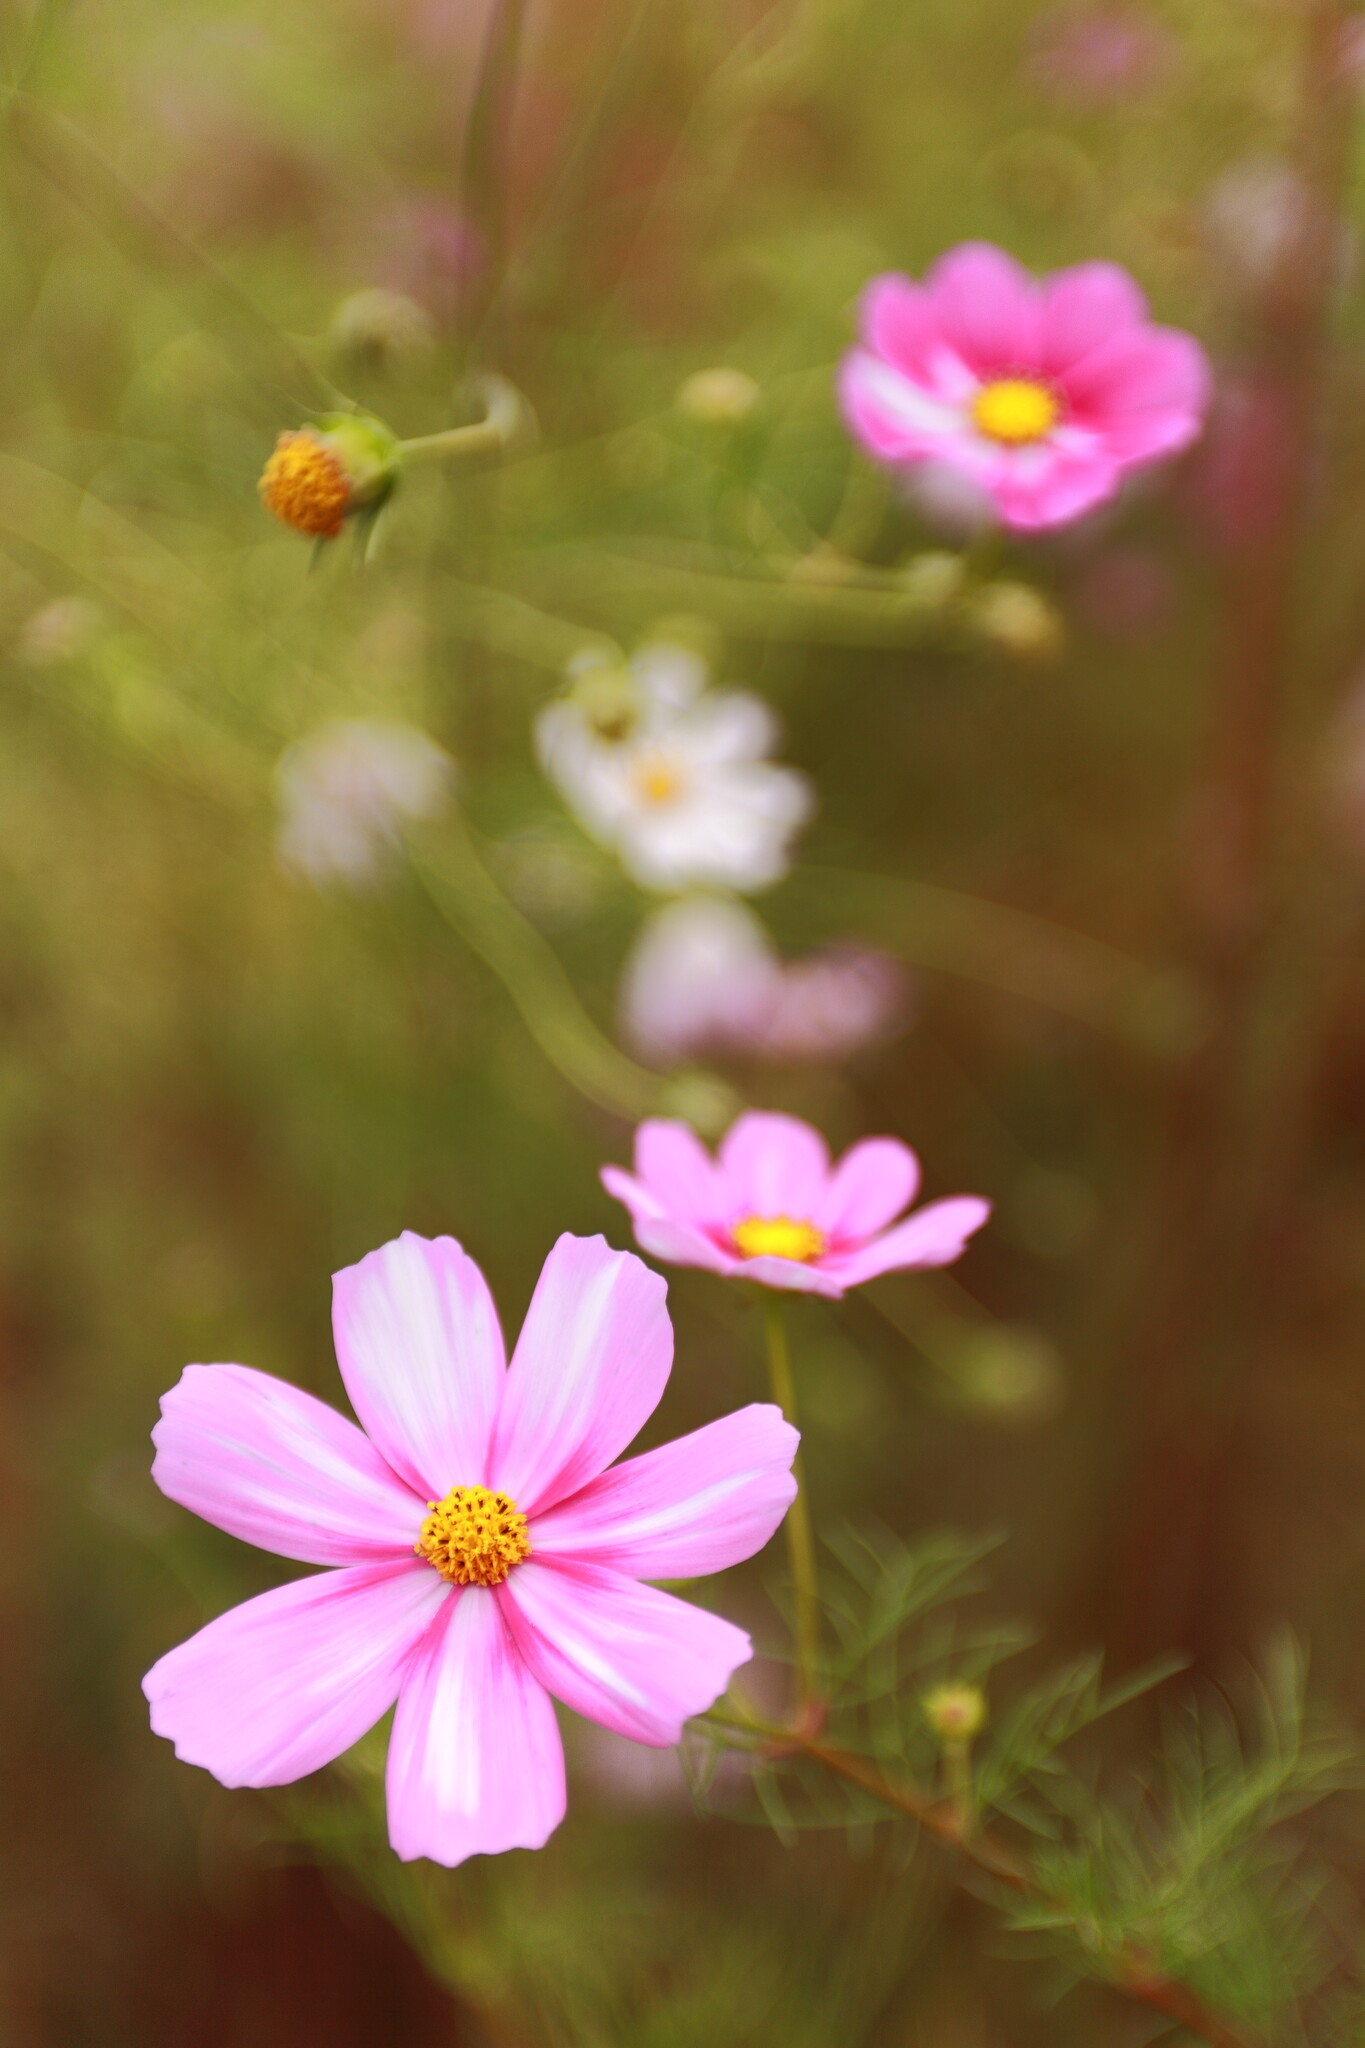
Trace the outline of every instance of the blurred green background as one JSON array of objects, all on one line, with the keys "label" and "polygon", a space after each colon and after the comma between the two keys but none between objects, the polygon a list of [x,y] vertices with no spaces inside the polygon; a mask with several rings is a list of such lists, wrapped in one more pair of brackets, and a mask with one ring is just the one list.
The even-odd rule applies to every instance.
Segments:
[{"label": "blurred green background", "polygon": [[[821,801],[793,872],[759,907],[789,951],[852,935],[900,957],[916,980],[907,1028],[843,1066],[727,1070],[736,1095],[810,1117],[836,1143],[892,1131],[920,1150],[929,1193],[986,1192],[997,1217],[950,1279],[889,1278],[842,1306],[798,1301],[790,1316],[816,1518],[1009,1531],[983,1613],[1028,1616],[1055,1653],[1106,1644],[1119,1664],[1172,1647],[1217,1674],[1285,1619],[1311,1642],[1319,1686],[1348,1714],[1360,1693],[1365,1582],[1361,965],[1354,926],[1361,826],[1330,774],[1349,755],[1365,468],[1353,171],[1346,179],[1331,360],[1277,774],[1291,801],[1271,901],[1285,913],[1242,1121],[1285,1110],[1254,1179],[1256,1262],[1224,1270],[1225,1298],[1247,1311],[1201,1409],[1196,1514],[1155,1589],[1139,1550],[1153,1409],[1203,1369],[1186,1348],[1151,1391],[1143,1322],[1166,1271],[1164,1110],[1212,1027],[1181,904],[1226,583],[1256,497],[1237,468],[1238,394],[1283,223],[1275,183],[1301,139],[1305,11],[1279,0],[1042,7],[998,0],[531,0],[501,91],[485,69],[511,0],[6,1],[9,107],[0,249],[0,1763],[4,2037],[18,2048],[301,2048],[446,2042],[999,2048],[1154,2039],[1151,2023],[1092,1987],[1061,2004],[927,1857],[695,1818],[673,1762],[573,1733],[569,1819],[545,1852],[468,1865],[439,1895],[456,1926],[455,1990],[439,1986],[285,1802],[221,1790],[147,1732],[141,1672],[210,1614],[292,1573],[163,1503],[146,1476],[157,1400],[188,1360],[241,1360],[337,1399],[327,1276],[403,1228],[456,1234],[486,1270],[511,1330],[561,1229],[629,1238],[596,1168],[628,1156],[630,1123],[570,1087],[416,873],[396,857],[371,890],[315,889],[277,862],[274,768],[286,748],[329,717],[407,718],[445,745],[483,862],[563,961],[590,1017],[612,1034],[616,977],[647,903],[570,823],[535,768],[529,725],[580,639],[607,632],[625,647],[683,613],[728,680],[766,693]],[[751,503],[796,563],[830,534],[893,580],[914,552],[957,543],[862,469],[835,416],[830,383],[863,281],[973,236],[998,240],[1036,270],[1107,255],[1216,355],[1221,408],[1202,450],[1083,529],[1005,555],[1066,622],[1063,650],[1032,660],[914,607],[834,590],[822,556],[785,582],[748,576],[734,507]],[[450,425],[471,363],[514,378],[539,415],[540,443],[504,464],[414,474],[362,574],[340,542],[319,560],[260,509],[255,482],[277,431],[303,417],[294,352],[408,435]],[[654,1441],[762,1393],[757,1313],[704,1274],[669,1275],[679,1354]],[[706,428],[673,406],[683,377],[722,362],[758,380],[762,409],[741,435]],[[380,286],[422,309],[407,337],[358,348],[337,307]],[[726,1582],[725,1606],[775,1646],[775,1552]],[[1350,1888],[1365,1866],[1349,1837],[1336,1845]]]}]

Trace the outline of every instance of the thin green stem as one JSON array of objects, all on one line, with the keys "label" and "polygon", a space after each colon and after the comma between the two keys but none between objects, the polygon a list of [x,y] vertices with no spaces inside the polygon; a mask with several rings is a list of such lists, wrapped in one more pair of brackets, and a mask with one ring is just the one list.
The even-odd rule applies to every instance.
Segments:
[{"label": "thin green stem", "polygon": [[534,425],[529,406],[515,386],[500,376],[489,373],[476,381],[486,408],[483,420],[400,442],[399,451],[405,467],[415,462],[502,452],[517,441],[529,438]]},{"label": "thin green stem", "polygon": [[[799,1705],[803,1720],[808,1717],[818,1693],[820,1613],[815,1545],[802,1463],[798,1455],[794,1468],[798,1490],[785,1521],[789,1566],[793,1586]],[[773,1398],[791,1425],[799,1428],[789,1347],[780,1299],[769,1293],[763,1303],[769,1383]]]},{"label": "thin green stem", "polygon": [[558,1072],[585,1097],[615,1114],[635,1121],[656,1108],[662,1080],[623,1055],[587,1015],[560,960],[543,936],[505,896],[479,858],[472,839],[460,819],[449,816],[436,834],[415,835],[409,850],[415,872],[442,916],[502,982],[535,1042]]}]

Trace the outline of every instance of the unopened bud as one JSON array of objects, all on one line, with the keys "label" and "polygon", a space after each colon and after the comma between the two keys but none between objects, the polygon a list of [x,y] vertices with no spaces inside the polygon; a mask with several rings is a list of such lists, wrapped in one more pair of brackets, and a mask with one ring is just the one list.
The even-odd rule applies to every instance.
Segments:
[{"label": "unopened bud", "polygon": [[101,610],[89,600],[77,594],[51,599],[28,616],[19,632],[16,650],[20,658],[29,665],[40,668],[57,666],[80,658],[94,646],[104,622]]},{"label": "unopened bud", "polygon": [[966,567],[962,556],[947,550],[930,550],[915,555],[900,569],[899,578],[904,594],[917,607],[928,611],[945,610],[956,603],[963,594],[967,579]]},{"label": "unopened bud", "polygon": [[757,408],[762,394],[758,383],[746,373],[736,368],[719,366],[696,372],[685,380],[676,394],[675,403],[679,411],[698,423],[710,426],[735,427],[747,420]]},{"label": "unopened bud", "polygon": [[627,667],[595,661],[583,666],[572,681],[568,695],[577,712],[600,740],[612,745],[623,743],[634,731],[640,712],[639,692]]},{"label": "unopened bud", "polygon": [[802,585],[837,588],[856,583],[862,575],[862,566],[850,556],[827,542],[820,541],[794,562],[789,571],[790,581]]},{"label": "unopened bud", "polygon": [[1047,598],[1029,584],[1004,580],[988,583],[976,593],[970,604],[969,623],[978,636],[1014,658],[1044,662],[1059,656],[1065,643],[1065,628],[1060,614]]},{"label": "unopened bud", "polygon": [[377,510],[393,489],[398,475],[398,442],[389,427],[372,416],[358,413],[325,415],[301,429],[281,433],[260,480],[259,491],[268,510],[294,530],[314,538],[336,538],[350,515]]},{"label": "unopened bud", "polygon": [[348,359],[366,366],[392,370],[419,362],[431,353],[435,339],[432,318],[420,304],[403,294],[378,287],[354,292],[339,304],[331,322],[331,339]]},{"label": "unopened bud", "polygon": [[951,1682],[935,1687],[923,1697],[922,1704],[928,1726],[941,1743],[957,1745],[969,1743],[984,1727],[987,1715],[986,1699],[980,1688],[969,1683]]}]

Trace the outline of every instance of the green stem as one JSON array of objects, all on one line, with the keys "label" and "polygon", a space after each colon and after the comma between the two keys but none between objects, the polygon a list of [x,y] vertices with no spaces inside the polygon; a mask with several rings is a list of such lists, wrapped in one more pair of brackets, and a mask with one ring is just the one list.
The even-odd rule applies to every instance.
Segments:
[{"label": "green stem", "polygon": [[[798,1455],[794,1468],[798,1490],[785,1521],[789,1566],[793,1587],[799,1706],[804,1719],[816,1700],[820,1650],[819,1639],[820,1614],[815,1546],[802,1462]],[[772,1397],[789,1423],[798,1428],[791,1360],[780,1298],[769,1293],[763,1302],[769,1381]]]},{"label": "green stem", "polygon": [[539,1048],[562,1076],[585,1097],[615,1114],[635,1121],[657,1107],[662,1079],[624,1056],[589,1018],[553,948],[500,889],[479,858],[472,839],[461,821],[451,816],[436,833],[414,837],[408,848],[415,872],[442,916],[503,984]]},{"label": "green stem", "polygon": [[476,381],[486,408],[483,420],[400,442],[399,451],[405,467],[415,462],[501,452],[517,441],[529,437],[534,423],[528,404],[516,387],[500,376],[489,373]]}]

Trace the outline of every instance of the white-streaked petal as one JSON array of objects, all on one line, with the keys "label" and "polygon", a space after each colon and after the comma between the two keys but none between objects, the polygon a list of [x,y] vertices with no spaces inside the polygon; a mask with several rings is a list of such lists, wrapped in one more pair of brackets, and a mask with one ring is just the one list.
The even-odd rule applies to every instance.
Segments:
[{"label": "white-streaked petal", "polygon": [[530,1530],[533,1555],[598,1563],[637,1579],[683,1579],[719,1571],[747,1559],[767,1543],[795,1497],[796,1483],[791,1471],[800,1436],[773,1404],[753,1404],[649,1453],[614,1466],[575,1495],[534,1520]]},{"label": "white-streaked petal", "polygon": [[733,1672],[753,1655],[750,1637],[727,1621],[614,1571],[595,1565],[531,1560],[519,1566],[497,1590],[516,1640],[533,1674],[564,1704],[619,1733],[658,1747],[678,1742],[685,1721],[713,1704],[726,1687]]},{"label": "white-streaked petal", "polygon": [[564,1234],[551,1251],[537,1286],[512,1359],[490,1461],[490,1483],[506,1491],[529,1516],[574,1492],[605,1469],[632,1440],[659,1402],[671,1368],[674,1336],[666,1307],[666,1284],[631,1253],[612,1251],[601,1236],[586,1239]]},{"label": "white-streaked petal", "polygon": [[267,1374],[234,1364],[191,1365],[161,1402],[162,1417],[151,1434],[157,1451],[151,1474],[164,1494],[235,1537],[281,1555],[323,1565],[351,1564],[410,1554],[425,1505],[394,1473],[355,1424],[315,1397]]},{"label": "white-streaked petal", "polygon": [[222,1615],[158,1661],[143,1680],[154,1732],[171,1740],[181,1760],[204,1767],[228,1787],[287,1785],[335,1759],[369,1730],[392,1705],[415,1646],[451,1591],[446,1581],[411,1556],[405,1563],[354,1567],[309,1577],[258,1596]]},{"label": "white-streaked petal", "polygon": [[545,1688],[530,1674],[504,1623],[498,1601],[489,1589],[473,1586],[454,1593],[413,1655],[400,1695],[390,1742],[387,1772],[389,1833],[394,1852],[405,1861],[422,1856],[451,1867],[476,1854],[542,1846],[564,1815],[566,1798],[563,1752],[553,1707]]},{"label": "white-streaked petal", "polygon": [[479,1269],[451,1237],[428,1240],[409,1232],[334,1276],[333,1324],[339,1365],[351,1400],[369,1436],[395,1471],[425,1497],[440,1498],[456,1484],[483,1484],[492,1429],[505,1376],[503,1341],[493,1301]]}]

